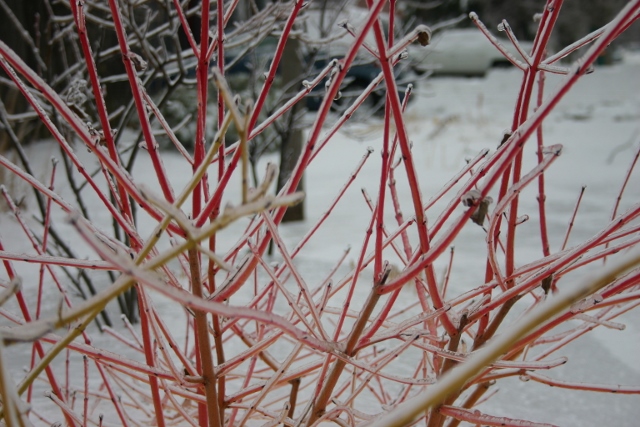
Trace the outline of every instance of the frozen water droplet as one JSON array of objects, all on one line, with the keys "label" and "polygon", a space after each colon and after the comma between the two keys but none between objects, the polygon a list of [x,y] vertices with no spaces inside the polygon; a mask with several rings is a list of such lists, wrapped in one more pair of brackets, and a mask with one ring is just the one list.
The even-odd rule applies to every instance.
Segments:
[{"label": "frozen water droplet", "polygon": [[148,65],[146,61],[139,55],[133,52],[130,52],[128,56],[137,72],[143,72],[147,69]]},{"label": "frozen water droplet", "polygon": [[71,105],[75,106],[79,108],[85,103],[87,99],[87,95],[85,93],[87,89],[87,81],[81,78],[75,78],[70,84],[67,90],[65,100],[67,105]]},{"label": "frozen water droplet", "polygon": [[426,46],[430,43],[431,37],[431,32],[428,28],[428,27],[423,28],[425,29],[420,29],[418,32],[417,36],[417,40],[420,44],[422,46]]},{"label": "frozen water droplet", "polygon": [[476,189],[472,189],[461,197],[461,201],[463,205],[467,207],[474,206],[481,197],[481,193],[480,191]]}]

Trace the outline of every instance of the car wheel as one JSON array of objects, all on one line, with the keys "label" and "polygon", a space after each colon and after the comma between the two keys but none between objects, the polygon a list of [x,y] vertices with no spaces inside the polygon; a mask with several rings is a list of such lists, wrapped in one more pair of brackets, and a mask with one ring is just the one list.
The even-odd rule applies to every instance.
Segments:
[{"label": "car wheel", "polygon": [[491,68],[509,68],[513,66],[513,64],[507,60],[495,60],[497,61],[493,61],[491,65]]}]

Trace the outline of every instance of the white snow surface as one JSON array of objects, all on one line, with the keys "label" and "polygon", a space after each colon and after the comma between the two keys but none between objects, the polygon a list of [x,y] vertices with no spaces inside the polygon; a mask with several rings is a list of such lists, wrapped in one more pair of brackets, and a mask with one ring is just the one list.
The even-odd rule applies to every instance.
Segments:
[{"label": "white snow surface", "polygon": [[[587,239],[608,223],[618,192],[640,139],[640,56],[628,54],[623,63],[608,67],[599,67],[576,85],[544,123],[544,145],[563,144],[563,154],[546,174],[549,236],[552,252],[559,250],[581,187],[587,187],[569,244]],[[434,78],[419,83],[406,115],[423,196],[426,201],[465,165],[465,158],[474,157],[481,149],[495,150],[502,137],[502,131],[510,126],[522,74],[516,69],[492,70],[485,78]],[[375,150],[362,171],[323,227],[311,240],[296,259],[307,281],[316,284],[348,246],[352,247],[348,260],[355,263],[371,214],[361,194],[361,188],[366,188],[373,199],[379,182],[379,159],[383,124],[376,118],[366,123],[351,125],[332,139],[310,166],[306,175],[306,221],[279,227],[285,242],[291,249],[327,207],[369,146]],[[562,426],[636,426],[640,417],[639,396],[568,391],[516,379],[499,381],[500,391],[478,409],[493,415],[552,423]],[[640,313],[637,309],[618,318],[627,328],[623,331],[598,328],[558,353],[569,357],[567,364],[548,373],[555,378],[571,381],[640,386]],[[469,223],[454,243],[456,252],[450,287],[453,295],[481,284],[485,265],[484,251],[485,235],[480,227]],[[521,196],[520,215],[529,214],[530,220],[518,227],[518,266],[541,256],[536,191],[530,187]],[[30,252],[31,248],[11,215],[1,214],[0,231],[5,249],[17,252]],[[28,148],[38,179],[47,183],[50,168],[49,157],[59,155],[55,144],[44,142]],[[175,189],[181,188],[190,176],[190,168],[177,154],[164,153],[163,158]],[[9,364],[15,379],[19,380],[31,354],[27,345],[9,348]],[[14,263],[23,280],[23,288],[27,297],[35,295],[39,269],[27,263]],[[640,180],[636,169],[622,199],[621,212],[640,201]],[[141,155],[133,174],[137,181],[153,186],[154,174],[148,157]],[[124,353],[130,351],[125,346],[92,330],[96,345]],[[242,221],[219,234],[221,249],[234,242],[235,235],[247,222]],[[525,150],[525,172],[535,164],[535,142],[532,138]],[[106,211],[93,212],[94,222],[105,229],[110,229],[110,220]],[[398,168],[397,177],[401,197],[406,201],[409,196],[403,173]],[[545,93],[551,93],[562,77],[548,75]],[[69,228],[69,241],[81,254],[83,245]],[[426,213],[431,224],[442,207],[441,203]],[[149,235],[154,224],[141,221],[142,236]],[[174,306],[158,297],[157,305],[172,311]],[[9,188],[28,195],[23,184],[15,183]],[[57,300],[45,303],[48,310],[57,309]],[[73,200],[70,191],[58,189],[67,200]],[[388,209],[387,222],[394,224],[393,212]],[[35,202],[27,198],[27,210],[35,207]],[[436,267],[440,273],[445,266],[444,258]],[[78,153],[87,159],[91,156],[81,148]],[[574,278],[579,281],[588,270],[583,270]],[[112,315],[116,319],[117,308],[112,306]],[[239,188],[239,177],[231,184]]]}]

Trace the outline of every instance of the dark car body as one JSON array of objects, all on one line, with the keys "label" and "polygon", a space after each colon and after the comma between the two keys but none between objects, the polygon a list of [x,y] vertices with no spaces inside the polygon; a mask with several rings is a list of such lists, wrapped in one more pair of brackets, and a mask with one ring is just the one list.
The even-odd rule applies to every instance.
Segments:
[{"label": "dark car body", "polygon": [[[238,58],[238,49],[229,51],[225,56],[225,63],[230,64],[226,69],[227,76],[233,80],[242,75],[257,75],[267,72],[276,48],[277,40],[269,37],[242,56]],[[378,62],[372,59],[357,58],[348,70],[340,90],[342,96],[334,101],[334,109],[340,111],[350,105],[375,78],[382,72]],[[342,56],[332,56],[332,51],[323,49],[313,50],[303,50],[301,58],[303,73],[300,77],[300,81],[313,79],[335,59],[341,60]],[[306,107],[313,112],[319,108],[325,95],[326,78],[306,96]],[[377,86],[364,103],[365,108],[379,110],[386,93],[384,82]],[[398,89],[402,97],[407,88],[407,81],[411,80],[405,71],[398,68],[395,74],[399,82]],[[281,60],[278,71],[279,75],[283,65]],[[282,86],[287,83],[281,81]]]}]

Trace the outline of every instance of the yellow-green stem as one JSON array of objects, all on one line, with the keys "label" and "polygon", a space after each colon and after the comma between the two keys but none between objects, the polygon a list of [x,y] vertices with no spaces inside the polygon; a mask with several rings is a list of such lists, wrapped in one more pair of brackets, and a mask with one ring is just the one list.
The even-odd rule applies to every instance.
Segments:
[{"label": "yellow-green stem", "polygon": [[[224,347],[222,341],[222,331],[220,325],[220,318],[216,315],[212,315],[212,329],[216,354],[216,358],[217,366],[222,365],[225,361]],[[224,411],[226,405],[225,404],[224,399],[226,387],[226,377],[222,375],[218,377],[218,406],[220,411]],[[213,260],[209,260],[208,267],[208,280],[211,291],[215,290],[215,268]],[[214,235],[209,239],[215,239]]]},{"label": "yellow-green stem", "polygon": [[27,375],[18,387],[18,394],[20,395],[24,393],[33,382],[53,360],[55,357],[83,332],[88,325],[102,310],[106,304],[103,306],[99,306],[91,313],[78,325],[70,330],[65,337],[64,337],[53,346]]}]

